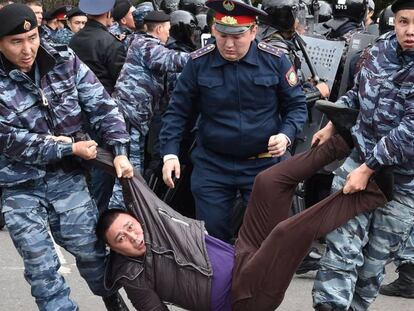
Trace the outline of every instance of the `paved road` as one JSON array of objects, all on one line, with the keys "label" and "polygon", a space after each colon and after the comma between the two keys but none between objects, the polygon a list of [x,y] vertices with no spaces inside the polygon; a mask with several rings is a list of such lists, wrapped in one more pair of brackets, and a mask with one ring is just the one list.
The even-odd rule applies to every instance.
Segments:
[{"label": "paved road", "polygon": [[[23,270],[22,261],[14,248],[8,235],[7,231],[0,231],[0,311],[33,311],[37,310],[35,303],[30,294],[30,289],[23,277]],[[79,276],[72,256],[61,249],[60,257],[62,264],[61,272],[62,272],[72,288],[72,296],[78,302],[81,311],[96,311],[105,310],[104,306],[100,298],[91,295],[84,280]],[[277,311],[305,311],[312,310],[311,303],[311,291],[314,273],[309,273],[301,276],[295,277],[287,293],[284,302]],[[373,305],[370,310],[375,311],[414,311],[414,300],[395,298],[380,296]],[[394,267],[388,266],[387,271],[386,282],[395,278]],[[171,310],[177,311],[182,310],[171,306]]]}]

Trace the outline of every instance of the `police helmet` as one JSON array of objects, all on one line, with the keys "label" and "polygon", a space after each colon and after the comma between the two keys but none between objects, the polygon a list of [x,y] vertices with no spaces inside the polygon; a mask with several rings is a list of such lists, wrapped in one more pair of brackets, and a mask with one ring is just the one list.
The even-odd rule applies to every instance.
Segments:
[{"label": "police helmet", "polygon": [[368,6],[367,4],[367,0],[335,0],[333,4],[333,12],[332,14],[334,19],[347,18],[361,24],[362,20],[363,21],[367,11]]},{"label": "police helmet", "polygon": [[202,14],[198,14],[195,16],[197,20],[198,28],[200,29],[201,33],[210,33],[210,29],[207,22],[207,14],[201,13]]},{"label": "police helmet", "polygon": [[390,5],[382,11],[380,13],[378,22],[380,35],[385,33],[394,30],[394,13],[392,12],[391,5]]},{"label": "police helmet", "polygon": [[319,5],[319,22],[322,23],[326,22],[332,18],[332,6],[328,2],[323,0],[320,0],[318,1]]},{"label": "police helmet", "polygon": [[192,13],[182,10],[178,10],[170,13],[170,24],[171,22],[170,35],[172,37],[178,41],[194,47],[197,39],[200,39],[196,36],[199,34],[198,29],[198,25],[196,17]]},{"label": "police helmet", "polygon": [[179,9],[182,10],[187,11],[195,15],[202,13],[206,13],[208,9],[205,5],[205,0],[180,0],[179,5]]},{"label": "police helmet", "polygon": [[299,0],[263,0],[261,9],[265,11],[269,15],[265,17],[259,17],[260,21],[265,24],[269,25],[281,31],[285,31],[294,30],[295,22],[299,8]]},{"label": "police helmet", "polygon": [[164,11],[166,12],[164,13],[170,14],[173,12],[178,10],[179,0],[162,0],[161,4],[160,5],[160,9]]}]

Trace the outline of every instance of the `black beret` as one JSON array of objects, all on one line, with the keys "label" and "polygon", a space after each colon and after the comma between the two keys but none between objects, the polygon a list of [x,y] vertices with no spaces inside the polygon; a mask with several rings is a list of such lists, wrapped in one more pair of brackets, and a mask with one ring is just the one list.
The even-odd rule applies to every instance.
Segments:
[{"label": "black beret", "polygon": [[17,3],[4,6],[0,11],[0,38],[5,36],[14,35],[18,34],[25,33],[34,29],[38,26],[36,17],[32,9],[26,5]]},{"label": "black beret", "polygon": [[393,13],[396,13],[401,10],[408,9],[414,9],[414,0],[397,0],[392,4],[391,9]]},{"label": "black beret", "polygon": [[144,23],[149,22],[160,23],[170,21],[170,16],[164,12],[162,11],[150,11],[144,18]]},{"label": "black beret", "polygon": [[57,18],[58,20],[62,20],[66,19],[66,16],[68,12],[72,9],[72,6],[68,5],[64,5],[64,6],[59,7],[53,10],[52,10],[50,14],[51,14],[52,18]]},{"label": "black beret", "polygon": [[69,19],[76,16],[85,16],[87,15],[83,12],[77,7],[73,7],[66,15],[67,18]]},{"label": "black beret", "polygon": [[132,6],[132,4],[128,1],[130,0],[116,0],[115,5],[112,11],[112,15],[115,21],[119,21],[120,20],[127,15],[127,14]]}]

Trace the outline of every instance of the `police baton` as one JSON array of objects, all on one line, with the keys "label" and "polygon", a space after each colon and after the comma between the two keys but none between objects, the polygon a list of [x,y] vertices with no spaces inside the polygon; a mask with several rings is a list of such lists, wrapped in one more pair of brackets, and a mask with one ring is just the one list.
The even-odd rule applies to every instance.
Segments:
[{"label": "police baton", "polygon": [[306,50],[305,44],[306,46],[306,44],[302,38],[296,33],[295,33],[294,37],[294,41],[301,51],[306,62],[310,71],[312,76],[311,77],[315,82],[317,84],[322,81],[318,75],[314,65],[311,60]]}]

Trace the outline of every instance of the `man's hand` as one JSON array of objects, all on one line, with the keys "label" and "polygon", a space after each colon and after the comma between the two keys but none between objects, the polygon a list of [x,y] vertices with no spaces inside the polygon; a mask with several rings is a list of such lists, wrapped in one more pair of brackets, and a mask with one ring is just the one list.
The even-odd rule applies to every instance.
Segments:
[{"label": "man's hand", "polygon": [[93,140],[90,140],[86,141],[80,141],[72,144],[72,150],[73,154],[82,158],[83,159],[88,160],[95,159],[97,154],[97,148],[95,148],[99,145]]},{"label": "man's hand", "polygon": [[174,188],[175,186],[174,182],[172,178],[172,172],[176,173],[175,174],[175,176],[178,180],[180,177],[180,164],[178,159],[170,159],[166,161],[165,162],[162,170],[163,176],[163,180],[166,185],[170,188]]},{"label": "man's hand", "polygon": [[323,98],[329,98],[330,94],[329,86],[325,83],[323,82],[319,82],[321,83],[316,84],[316,88],[318,89],[320,93]]},{"label": "man's hand", "polygon": [[56,142],[72,143],[73,142],[71,137],[63,136],[57,136],[50,135],[46,136],[46,138],[51,139]]},{"label": "man's hand", "polygon": [[365,190],[368,183],[369,179],[371,176],[375,171],[371,169],[364,163],[359,167],[348,174],[345,185],[343,188],[343,193],[345,194],[349,194],[364,190]]},{"label": "man's hand", "polygon": [[329,121],[327,125],[316,133],[314,135],[312,139],[312,146],[317,146],[317,145],[325,143],[328,139],[332,137],[336,132],[334,125]]},{"label": "man's hand", "polygon": [[117,177],[120,178],[132,178],[134,174],[133,166],[132,166],[127,157],[128,156],[123,155],[119,155],[114,158],[113,162]]},{"label": "man's hand", "polygon": [[287,138],[284,134],[278,134],[270,137],[268,143],[268,152],[274,157],[280,157],[284,155],[286,151],[289,144],[289,142]]}]

